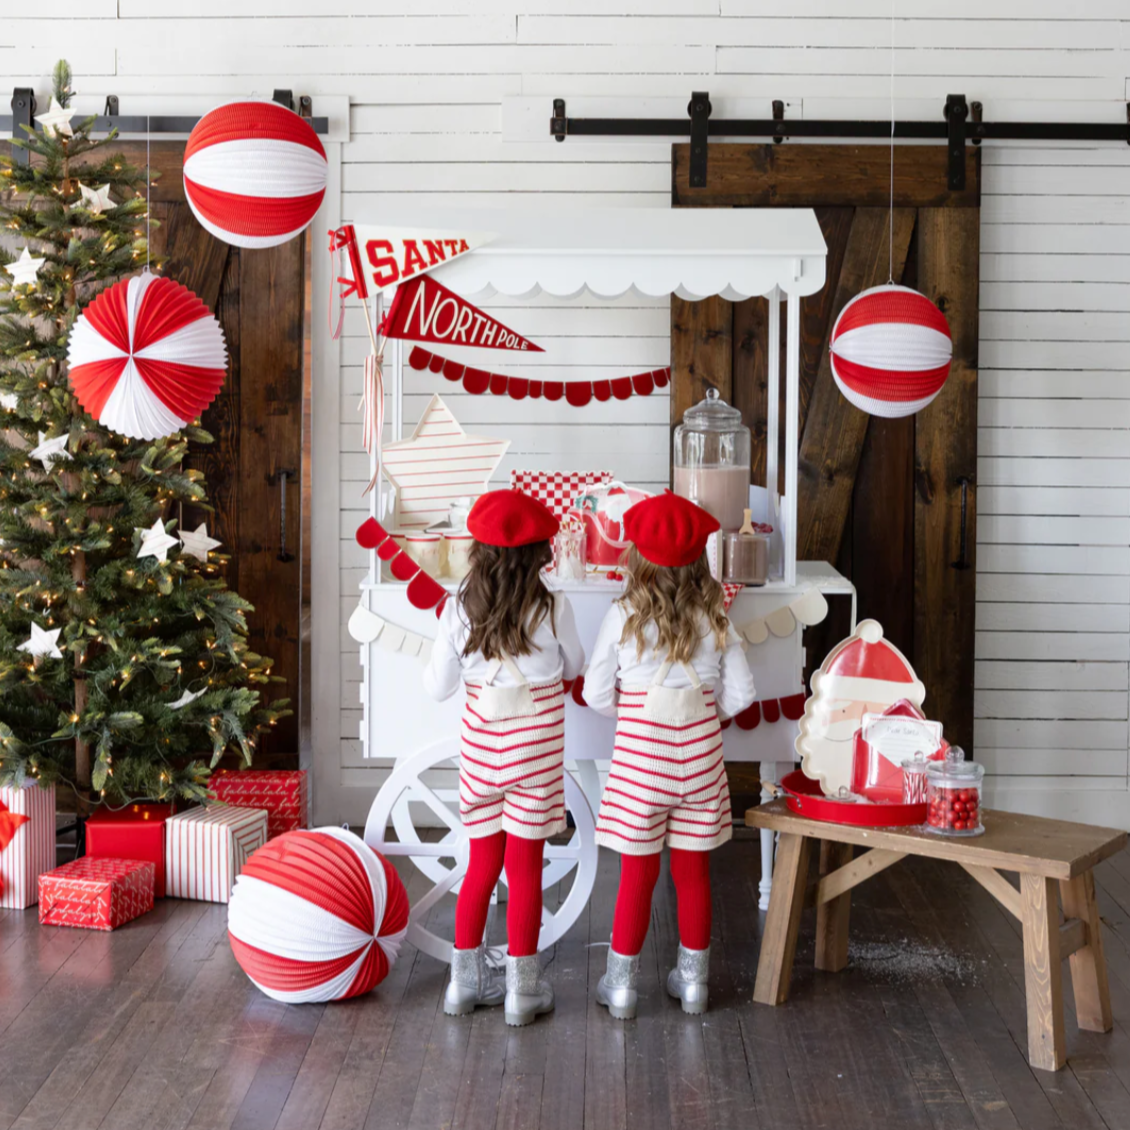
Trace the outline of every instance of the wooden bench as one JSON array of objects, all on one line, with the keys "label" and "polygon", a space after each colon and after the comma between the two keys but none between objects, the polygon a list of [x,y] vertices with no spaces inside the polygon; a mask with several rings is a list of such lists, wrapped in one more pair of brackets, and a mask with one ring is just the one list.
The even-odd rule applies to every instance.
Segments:
[{"label": "wooden bench", "polygon": [[[1066,1063],[1061,961],[1069,956],[1078,1024],[1086,1030],[1105,1032],[1112,1028],[1110,997],[1092,868],[1127,845],[1127,832],[1005,812],[984,811],[985,834],[974,838],[949,838],[914,829],[874,829],[824,823],[790,812],[783,798],[746,811],[746,825],[779,833],[771,896],[761,946],[753,1001],[778,1006],[787,998],[802,911],[807,906],[817,906],[816,968],[835,973],[847,965],[851,888],[911,854],[957,863],[1022,922],[1029,1054],[1032,1067],[1056,1071]],[[819,879],[808,885],[811,842],[819,840]],[[1019,890],[1000,874],[1000,870],[1019,872]],[[1060,920],[1056,888],[1062,900],[1064,921]],[[854,857],[856,846],[869,849]]]}]

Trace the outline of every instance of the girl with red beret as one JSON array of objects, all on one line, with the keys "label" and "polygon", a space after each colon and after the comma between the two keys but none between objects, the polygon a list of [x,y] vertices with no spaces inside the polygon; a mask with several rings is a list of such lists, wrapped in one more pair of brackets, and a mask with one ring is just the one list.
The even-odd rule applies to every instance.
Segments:
[{"label": "girl with red beret", "polygon": [[[450,1015],[466,1015],[477,1006],[504,1003],[506,1023],[523,1026],[554,1007],[553,987],[541,977],[536,950],[542,914],[542,871],[545,840],[566,828],[563,779],[564,719],[563,679],[575,679],[585,661],[569,600],[546,589],[540,571],[551,562],[550,542],[559,522],[542,503],[518,491],[501,490],[481,496],[470,511],[467,526],[474,539],[469,569],[456,598],[444,606],[432,656],[424,675],[425,689],[439,701],[466,687],[460,750],[460,814],[470,839],[470,859],[457,901],[455,949],[443,1010]],[[508,884],[506,977],[504,986],[486,965],[483,942],[490,899],[504,866]]]},{"label": "girl with red beret", "polygon": [[723,586],[711,576],[705,553],[708,537],[720,527],[710,513],[669,492],[636,504],[624,514],[624,530],[632,545],[627,561],[628,587],[604,619],[584,681],[584,697],[590,707],[618,718],[612,762],[597,821],[597,842],[621,853],[621,871],[607,971],[598,984],[597,999],[619,1020],[636,1016],[639,957],[648,929],[651,903],[664,843],[670,848],[670,866],[677,893],[680,943],[676,965],[668,977],[668,991],[689,1014],[706,1012],[711,915],[709,852],[731,838],[731,805],[723,757],[719,713],[733,717],[756,698],[753,682],[740,639],[725,614]]}]

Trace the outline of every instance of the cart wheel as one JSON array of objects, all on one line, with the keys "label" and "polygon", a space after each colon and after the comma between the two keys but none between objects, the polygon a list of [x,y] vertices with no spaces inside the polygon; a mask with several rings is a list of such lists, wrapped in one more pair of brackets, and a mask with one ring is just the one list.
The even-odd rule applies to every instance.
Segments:
[{"label": "cart wheel", "polygon": [[[364,833],[365,843],[389,857],[408,857],[435,885],[412,906],[406,938],[422,951],[446,963],[451,961],[452,942],[428,930],[424,925],[430,911],[444,895],[457,892],[469,859],[469,841],[458,814],[458,789],[434,789],[421,780],[432,769],[458,766],[458,743],[445,740],[397,763],[371,805]],[[568,845],[546,844],[543,889],[552,886],[576,869],[568,896],[556,911],[544,908],[538,949],[546,949],[556,943],[576,920],[590,897],[595,879],[598,852],[593,814],[584,792],[568,771],[564,776],[565,804],[576,825]],[[426,805],[448,830],[438,842],[422,841],[413,822],[410,806],[415,803]],[[397,841],[386,839],[390,821],[397,832]]]}]

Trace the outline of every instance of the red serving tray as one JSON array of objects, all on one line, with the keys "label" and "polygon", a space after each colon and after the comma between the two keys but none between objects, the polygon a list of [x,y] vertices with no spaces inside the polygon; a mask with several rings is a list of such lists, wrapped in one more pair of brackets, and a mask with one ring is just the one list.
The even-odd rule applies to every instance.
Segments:
[{"label": "red serving tray", "polygon": [[784,776],[780,782],[781,788],[785,791],[788,808],[795,813],[813,819],[840,824],[873,827],[915,826],[926,823],[927,804],[883,803],[863,804],[837,800],[823,795],[819,783],[805,776],[798,768]]}]

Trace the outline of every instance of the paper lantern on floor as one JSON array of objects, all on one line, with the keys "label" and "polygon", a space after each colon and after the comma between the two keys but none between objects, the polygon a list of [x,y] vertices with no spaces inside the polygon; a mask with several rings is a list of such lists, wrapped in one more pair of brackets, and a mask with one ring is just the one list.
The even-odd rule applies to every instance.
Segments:
[{"label": "paper lantern on floor", "polygon": [[945,384],[952,358],[952,341],[945,317],[935,304],[918,292],[902,286],[886,285],[865,290],[849,302],[836,320],[831,337],[831,364],[835,381],[846,399],[858,408],[873,415],[891,418],[912,415],[930,403]]},{"label": "paper lantern on floor", "polygon": [[68,346],[69,379],[81,406],[104,426],[130,438],[150,440],[171,435],[199,417],[218,392],[226,375],[227,355],[222,329],[202,300],[190,290],[171,279],[144,273],[116,284],[100,293],[76,321]]},{"label": "paper lantern on floor", "polygon": [[213,235],[229,244],[252,249],[283,244],[304,230],[313,219],[324,197],[328,173],[326,154],[311,124],[292,111],[274,102],[247,101],[225,105],[206,114],[192,130],[185,149],[184,184],[186,197],[199,222]]},{"label": "paper lantern on floor", "polygon": [[409,901],[402,882],[388,861],[347,830],[331,827],[308,831],[292,831],[274,838],[250,857],[238,878],[229,904],[228,929],[233,955],[253,983],[269,997],[287,1003],[325,1002],[365,994],[382,981],[394,963],[408,925]]}]

